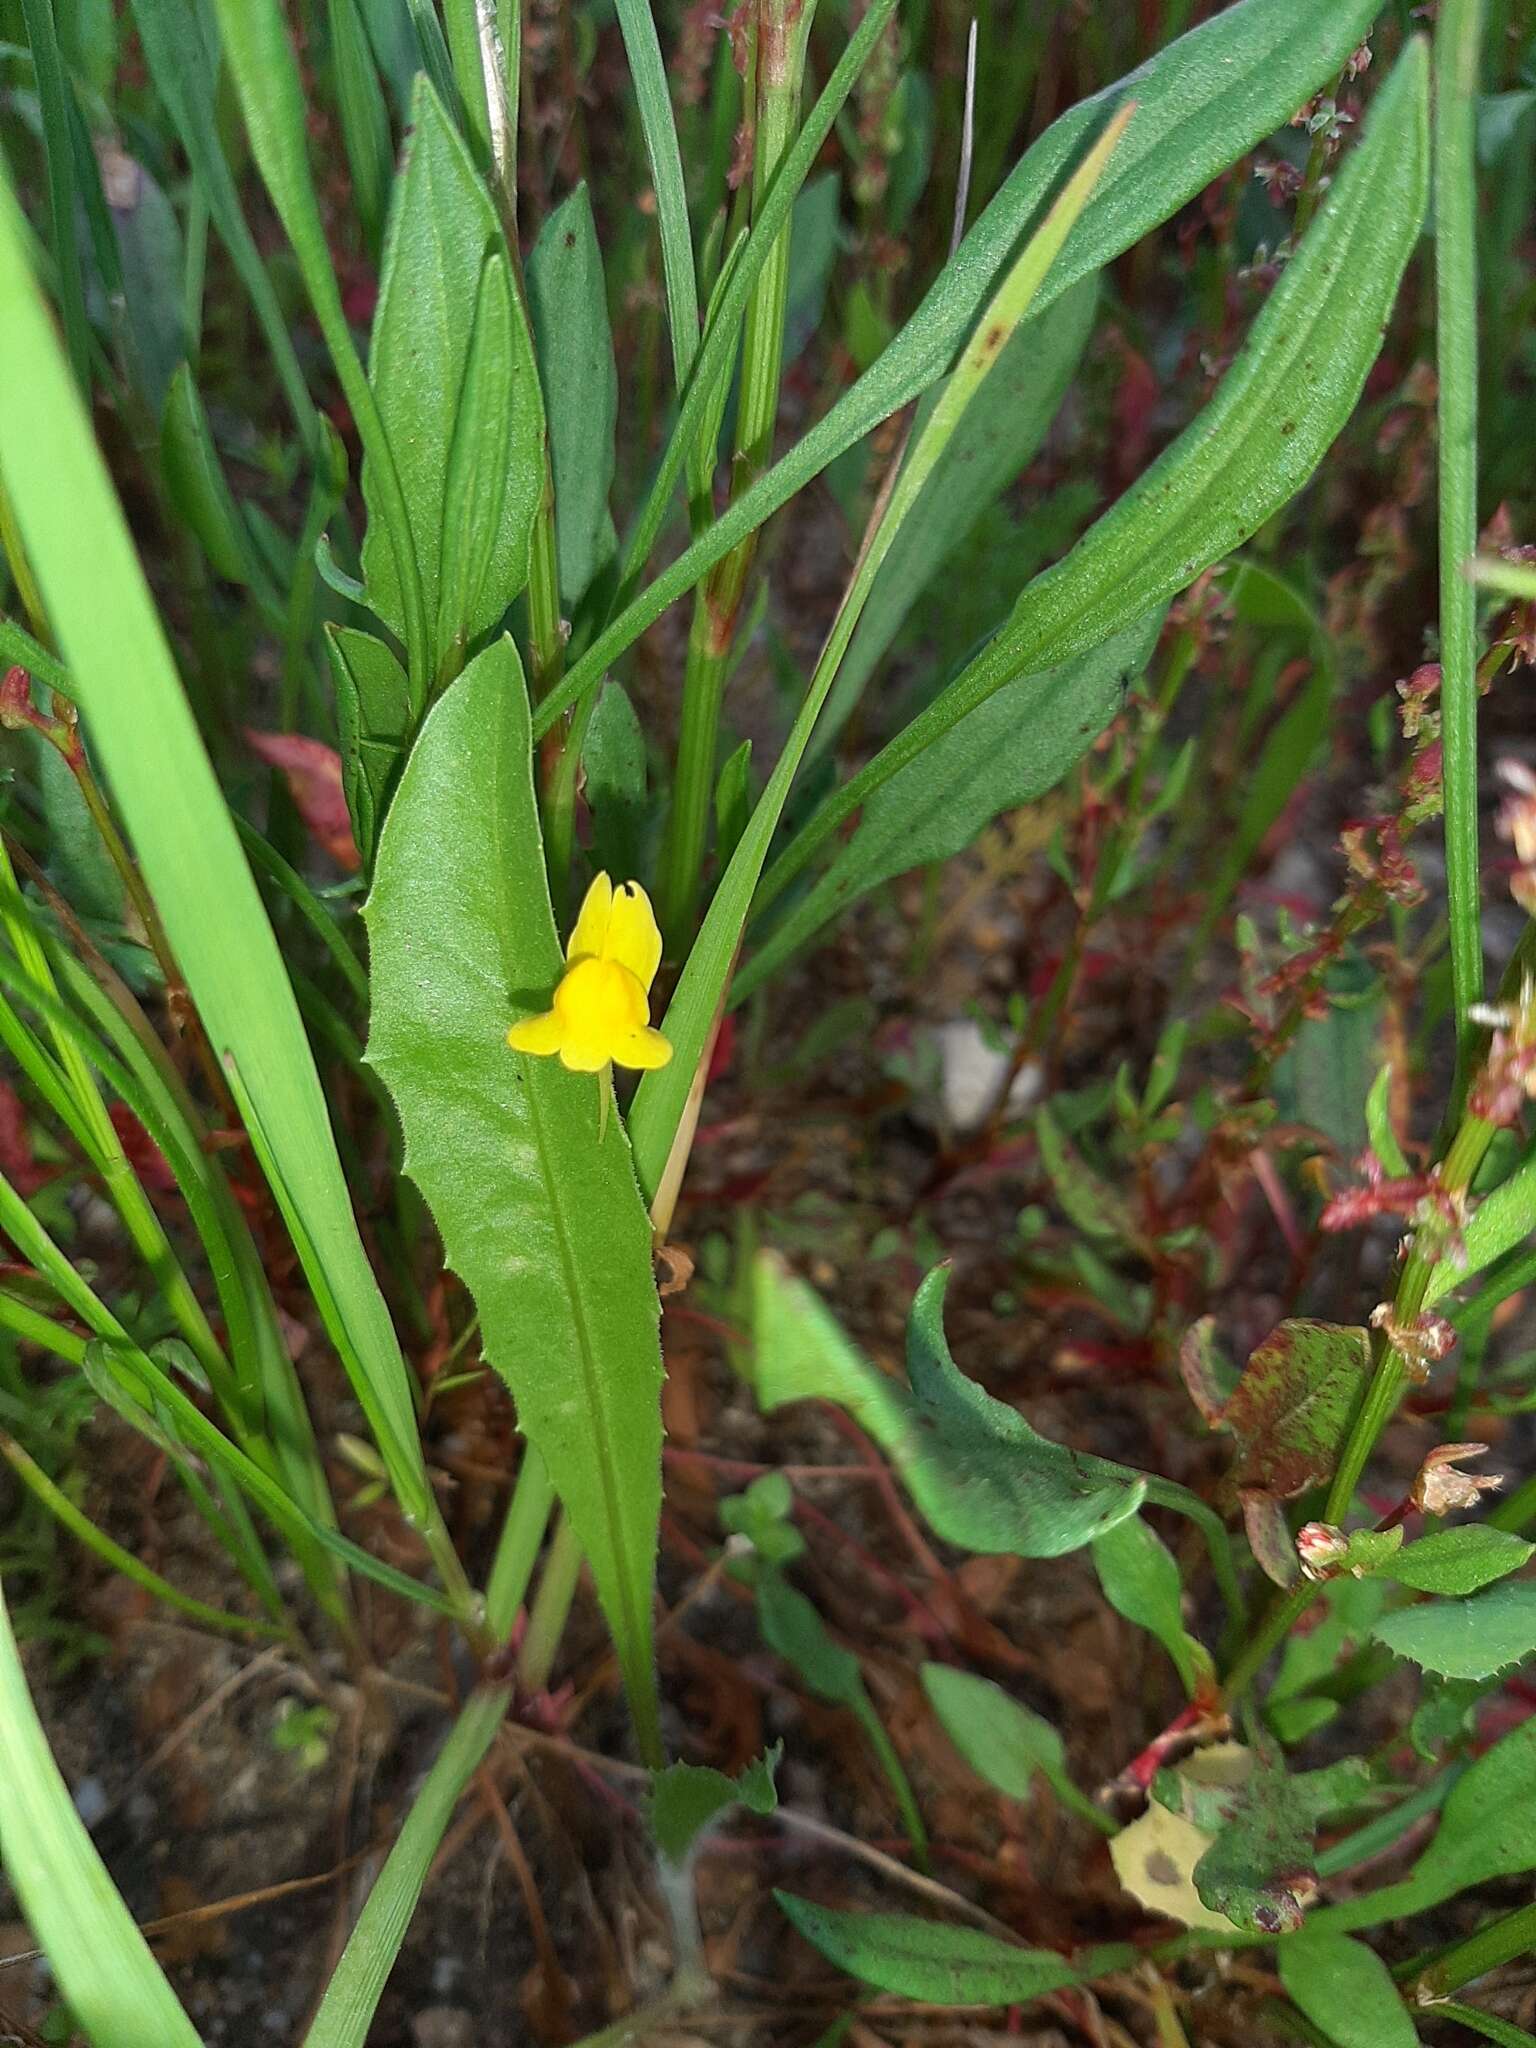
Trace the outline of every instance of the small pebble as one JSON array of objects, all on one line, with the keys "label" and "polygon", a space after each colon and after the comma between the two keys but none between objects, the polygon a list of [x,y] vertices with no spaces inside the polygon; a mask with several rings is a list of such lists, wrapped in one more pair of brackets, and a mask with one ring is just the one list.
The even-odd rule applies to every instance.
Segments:
[{"label": "small pebble", "polygon": [[102,1818],[108,1809],[109,1803],[107,1792],[100,1778],[89,1774],[79,1781],[74,1790],[74,1802],[81,1820],[88,1829],[94,1827]]},{"label": "small pebble", "polygon": [[413,2048],[474,2048],[475,2021],[472,2014],[463,2008],[437,2005],[418,2014],[412,2024]]}]

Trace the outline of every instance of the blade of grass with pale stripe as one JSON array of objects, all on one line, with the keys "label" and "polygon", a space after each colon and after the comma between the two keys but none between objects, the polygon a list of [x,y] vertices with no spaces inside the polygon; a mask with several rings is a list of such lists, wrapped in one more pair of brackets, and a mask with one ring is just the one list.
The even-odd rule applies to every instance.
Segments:
[{"label": "blade of grass with pale stripe", "polygon": [[970,404],[991,374],[1009,339],[1025,317],[1135,113],[1128,104],[1108,123],[1002,280],[896,480],[880,523],[868,542],[835,618],[788,740],[713,898],[668,1010],[664,1027],[675,1052],[668,1066],[644,1075],[630,1112],[629,1126],[639,1184],[648,1203],[656,1197],[726,988],[764,862],[801,760],[882,565]]}]

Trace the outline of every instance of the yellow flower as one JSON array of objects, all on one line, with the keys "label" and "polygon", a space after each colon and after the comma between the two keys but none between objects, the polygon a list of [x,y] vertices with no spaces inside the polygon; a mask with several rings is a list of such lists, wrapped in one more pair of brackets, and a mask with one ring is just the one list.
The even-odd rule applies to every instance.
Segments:
[{"label": "yellow flower", "polygon": [[506,1036],[512,1049],[535,1055],[558,1054],[564,1066],[571,1071],[599,1073],[611,1063],[630,1068],[658,1068],[670,1061],[672,1049],[665,1036],[650,1026],[649,991],[660,962],[662,942],[649,899],[639,883],[627,882],[615,890],[607,873],[599,873],[587,893],[566,950],[567,965],[549,1011],[514,1024]]}]

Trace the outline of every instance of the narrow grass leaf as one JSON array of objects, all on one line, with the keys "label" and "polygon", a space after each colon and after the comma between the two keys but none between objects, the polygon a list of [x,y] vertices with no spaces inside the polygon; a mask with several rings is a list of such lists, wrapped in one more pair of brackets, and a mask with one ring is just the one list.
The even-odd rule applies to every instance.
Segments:
[{"label": "narrow grass leaf", "polygon": [[22,14],[31,55],[42,124],[52,244],[65,334],[71,366],[80,389],[88,389],[91,337],[87,316],[77,218],[78,199],[74,169],[73,112],[70,87],[59,44],[52,0],[22,0]]},{"label": "narrow grass leaf", "polygon": [[1450,1897],[1501,1877],[1520,1875],[1536,1868],[1536,1720],[1528,1720],[1506,1734],[1465,1771],[1449,1794],[1435,1834],[1407,1879],[1332,1906],[1315,1909],[1308,1919],[1309,1932],[1341,1933],[1428,1911]]},{"label": "narrow grass leaf", "polygon": [[434,1211],[450,1264],[475,1295],[486,1356],[513,1390],[522,1427],[542,1455],[587,1555],[610,1623],[647,1757],[657,1750],[651,1646],[652,1585],[660,1499],[659,1306],[651,1271],[650,1228],[618,1116],[601,1133],[596,1080],[508,1049],[504,1038],[515,1017],[546,1007],[563,965],[549,900],[534,790],[527,696],[515,647],[503,637],[479,655],[434,706],[408,759],[380,842],[368,915],[374,1000],[368,1058],[396,1098],[406,1138],[406,1167]]},{"label": "narrow grass leaf", "polygon": [[1461,2025],[1481,2037],[1496,2044],[1496,2048],[1536,2048],[1536,2035],[1497,2015],[1451,2000],[1437,2000],[1434,2009],[1435,2018]]},{"label": "narrow grass leaf", "polygon": [[[1038,316],[1019,326],[1001,351],[996,366],[931,472],[911,516],[902,525],[875,582],[811,745],[812,757],[831,744],[895,638],[912,607],[981,514],[1017,478],[1037,451],[1075,374],[1090,333],[1098,301],[1098,278],[1085,277]],[[937,395],[931,388],[917,408],[912,431],[915,442],[931,414]]]},{"label": "narrow grass leaf", "polygon": [[132,0],[133,14],[154,88],[169,114],[211,220],[250,299],[288,407],[307,446],[318,445],[319,425],[276,293],[243,212],[230,163],[218,133],[213,62],[204,41],[201,19],[188,0]]},{"label": "narrow grass leaf", "polygon": [[1135,113],[1129,104],[1114,115],[1068,179],[1044,219],[1007,271],[894,483],[875,531],[864,549],[836,614],[787,741],[718,886],[667,1012],[666,1029],[677,1053],[669,1068],[645,1075],[632,1108],[630,1127],[642,1189],[652,1198],[661,1181],[684,1117],[691,1087],[720,1012],[758,880],[792,784],[880,568],[973,400],[985,387],[1010,336],[1022,322]]},{"label": "narrow grass leaf", "polygon": [[3,1598],[0,1594],[0,1747],[6,1762],[0,1773],[0,1861],[72,2012],[96,2048],[200,2048],[200,2038],[138,1930],[86,1830],[52,1754],[31,1698]]},{"label": "narrow grass leaf", "polygon": [[338,112],[355,201],[367,248],[376,261],[381,248],[393,173],[393,145],[388,108],[356,0],[327,0],[327,22]]},{"label": "narrow grass leaf", "polygon": [[418,709],[425,708],[430,676],[430,622],[412,541],[413,525],[397,457],[352,339],[308,161],[308,127],[304,91],[279,0],[214,0],[225,48],[257,164],[290,241],[373,475],[374,500],[391,543],[413,693]]},{"label": "narrow grass leaf", "polygon": [[650,0],[615,0],[636,97],[655,196],[675,379],[680,394],[688,382],[699,343],[699,312],[693,248],[678,135]]},{"label": "narrow grass leaf", "polygon": [[487,1753],[504,1718],[511,1694],[506,1686],[481,1689],[470,1699],[430,1768],[341,1955],[304,2042],[304,2048],[364,2048],[380,2000],[430,1872],[431,1865],[462,1794]]}]

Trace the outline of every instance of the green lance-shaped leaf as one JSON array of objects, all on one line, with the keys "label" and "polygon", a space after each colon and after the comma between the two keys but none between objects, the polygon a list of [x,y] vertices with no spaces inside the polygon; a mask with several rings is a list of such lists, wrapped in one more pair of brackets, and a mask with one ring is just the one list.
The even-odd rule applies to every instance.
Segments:
[{"label": "green lance-shaped leaf", "polygon": [[1064,1744],[1055,1726],[1014,1699],[992,1680],[953,1667],[927,1662],[920,1673],[926,1695],[954,1745],[973,1770],[1008,1797],[1023,1800],[1030,1796],[1036,1776],[1043,1776],[1061,1803],[1104,1833],[1114,1834],[1117,1823],[1080,1790],[1068,1771]]},{"label": "green lance-shaped leaf", "polygon": [[502,492],[513,445],[521,330],[506,256],[494,250],[483,264],[445,475],[436,640],[439,657],[458,669],[477,621],[500,616],[507,602],[488,581],[502,523]]},{"label": "green lance-shaped leaf", "polygon": [[[1058,782],[1123,704],[1126,686],[1144,670],[1161,624],[1161,610],[1058,668],[1020,677],[1002,689],[873,794],[853,835],[821,877],[771,933],[733,982],[732,1001],[739,1004],[815,932],[879,883],[921,864],[947,859],[970,844],[993,819],[1040,796]],[[923,515],[921,498],[916,513],[903,524],[889,562]],[[1113,1235],[1115,1225],[1094,1209],[1094,1228]],[[940,463],[944,463],[970,424],[968,415]],[[1032,326],[1019,330],[1014,342],[1035,333]]]},{"label": "green lance-shaped leaf", "polygon": [[262,581],[254,551],[220,463],[208,419],[189,364],[182,362],[173,373],[161,419],[161,468],[166,487],[179,515],[194,535],[216,574],[241,586]]},{"label": "green lance-shaped leaf", "polygon": [[[1290,116],[1337,72],[1378,12],[1377,0],[1242,0],[1157,53],[1146,64],[1058,118],[1021,159],[929,289],[916,313],[882,355],[816,426],[624,610],[539,709],[540,733],[598,681],[620,652],[712,566],[843,452],[943,375],[1015,255],[1022,233],[1036,224],[1049,196],[1115,107],[1133,98],[1137,120],[1104,183],[1084,212],[1034,306],[1036,316],[1080,279],[1101,269],[1173,213]],[[754,252],[740,289],[745,293],[762,255]]]},{"label": "green lance-shaped leaf", "polygon": [[387,104],[357,0],[327,0],[326,10],[337,104],[353,191],[368,252],[377,260],[383,237],[388,197],[394,172],[392,138]]},{"label": "green lance-shaped leaf", "polygon": [[344,793],[364,868],[370,867],[378,834],[406,746],[412,716],[407,675],[383,642],[359,630],[327,625],[325,635],[335,690]]},{"label": "green lance-shaped leaf", "polygon": [[755,1268],[754,1323],[758,1396],[766,1410],[806,1397],[832,1400],[852,1413],[892,1457],[924,1516],[942,1537],[979,1553],[1049,1558],[1077,1549],[1136,1512],[1146,1497],[1147,1481],[1129,1469],[1057,1445],[1037,1434],[1017,1412],[962,1375],[949,1356],[942,1329],[943,1268],[928,1276],[913,1306],[908,1351],[910,1390],[877,1369],[858,1352],[812,1291],[766,1254]]},{"label": "green lance-shaped leaf", "polygon": [[1016,1947],[979,1929],[950,1925],[908,1914],[842,1912],[781,1891],[774,1894],[784,1913],[807,1940],[838,1967],[874,1988],[938,2006],[1002,2005],[1023,2002],[1080,1981],[1072,1967],[1053,1951]]},{"label": "green lance-shaped leaf", "polygon": [[617,544],[607,499],[614,479],[618,384],[601,253],[586,185],[582,182],[546,219],[527,265],[528,305],[547,417],[556,507],[556,532],[561,602],[571,611]]},{"label": "green lance-shaped leaf", "polygon": [[620,1119],[611,1115],[601,1136],[594,1079],[508,1050],[505,1031],[518,1014],[546,1007],[563,965],[548,894],[534,791],[528,705],[519,659],[505,637],[476,657],[430,712],[399,782],[378,847],[367,917],[372,957],[372,1022],[368,1057],[397,1101],[406,1140],[406,1167],[434,1211],[450,1264],[470,1288],[479,1311],[485,1354],[513,1391],[522,1428],[541,1453],[586,1552],[615,1640],[645,1752],[658,1763],[650,1606],[660,1499],[659,1306],[652,1278],[650,1230]]},{"label": "green lance-shaped leaf", "polygon": [[[817,729],[810,753],[819,755],[835,738],[916,601],[983,512],[1019,476],[1038,449],[1076,371],[1091,330],[1098,300],[1098,278],[1086,277],[1039,316],[1020,324],[1003,348],[993,370],[940,457],[879,572]],[[939,396],[931,389],[917,408],[911,436],[915,443]],[[997,621],[987,618],[975,621],[977,634]]]},{"label": "green lance-shaped leaf", "polygon": [[608,679],[596,699],[582,746],[584,793],[591,816],[595,865],[613,874],[633,876],[647,871],[646,842],[648,821],[646,744],[644,732],[630,699],[619,681]]},{"label": "green lance-shaped leaf", "polygon": [[1536,1546],[1511,1533],[1488,1524],[1466,1524],[1440,1530],[1403,1546],[1377,1567],[1378,1574],[1417,1591],[1445,1595],[1469,1596],[1520,1568],[1536,1553]]},{"label": "green lance-shaped leaf", "polygon": [[1166,1649],[1190,1697],[1213,1680],[1212,1660],[1202,1644],[1183,1627],[1182,1582],[1177,1562],[1167,1546],[1139,1516],[1129,1518],[1093,1541],[1093,1560],[1107,1601],[1125,1618],[1152,1634]]},{"label": "green lance-shaped leaf", "polygon": [[[465,144],[424,75],[417,81],[407,158],[395,183],[369,360],[369,380],[404,492],[428,622],[436,621],[433,652],[437,662],[460,631],[469,641],[493,627],[526,581],[529,535],[542,484],[543,413],[526,322],[517,308],[493,360],[466,382],[487,256],[503,250],[499,223]],[[509,410],[508,457],[501,473],[476,477],[473,518],[491,522],[487,566],[451,623],[442,616],[446,527],[458,530],[471,508],[449,502],[450,455],[462,409],[472,412],[464,431],[484,430],[494,389],[495,403]],[[362,553],[368,602],[398,636],[404,632],[404,598],[374,464],[366,457],[361,480],[370,515]]]},{"label": "green lance-shaped leaf", "polygon": [[1376,100],[1363,135],[1255,322],[1251,335],[1204,411],[1062,561],[1027,585],[1005,627],[953,682],[820,810],[764,884],[770,898],[874,791],[1010,681],[1068,661],[1162,604],[1246,540],[1304,486],[1346,422],[1377,354],[1405,265],[1419,235],[1428,196],[1427,59],[1421,42],[1410,45]]}]

